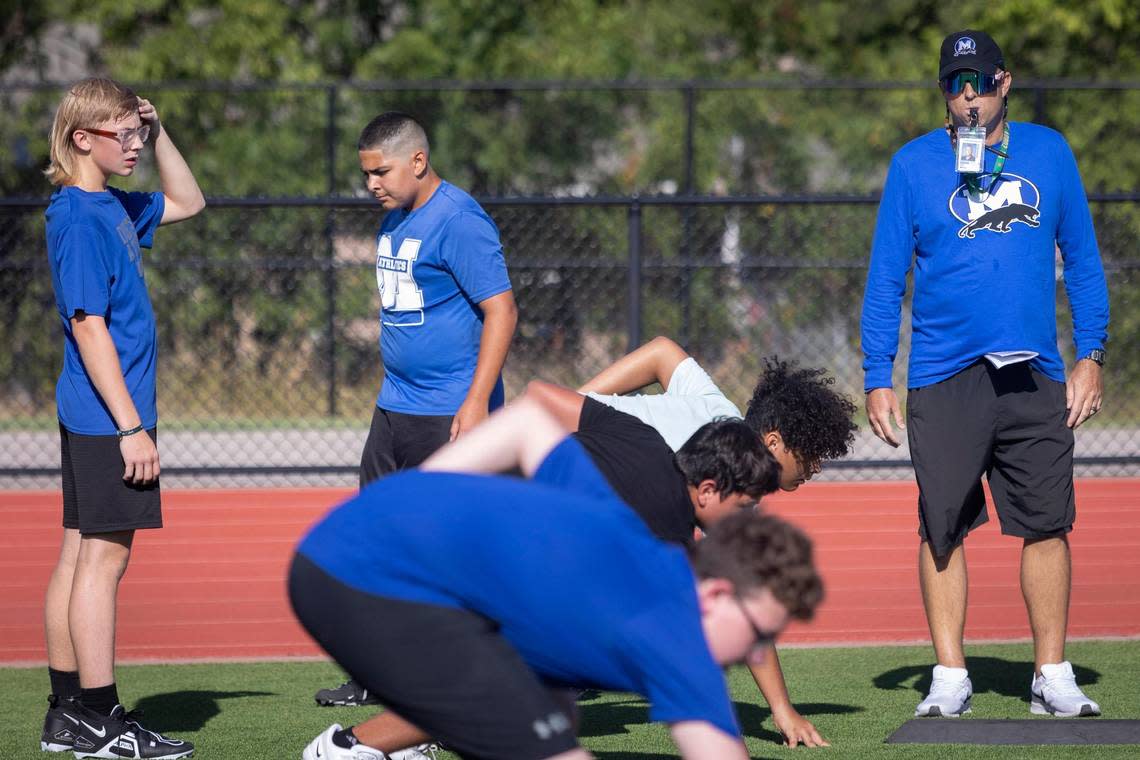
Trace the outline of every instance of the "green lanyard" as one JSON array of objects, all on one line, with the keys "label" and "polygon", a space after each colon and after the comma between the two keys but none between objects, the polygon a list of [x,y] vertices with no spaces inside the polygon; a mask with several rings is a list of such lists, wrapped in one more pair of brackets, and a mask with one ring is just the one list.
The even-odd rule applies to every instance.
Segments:
[{"label": "green lanyard", "polygon": [[[1008,149],[1010,141],[1010,130],[1007,121],[1004,125],[1003,138],[994,163],[993,171],[989,173],[992,177],[988,187],[992,188],[999,178],[1003,170],[1008,154]],[[980,179],[985,174],[964,174],[964,181],[968,189],[972,194],[979,195],[982,191]]]}]

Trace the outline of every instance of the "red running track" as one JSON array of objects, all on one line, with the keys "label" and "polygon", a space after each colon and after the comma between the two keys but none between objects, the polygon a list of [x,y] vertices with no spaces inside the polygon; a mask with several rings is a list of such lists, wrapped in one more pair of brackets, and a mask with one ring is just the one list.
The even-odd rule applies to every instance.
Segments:
[{"label": "red running track", "polygon": [[[137,533],[133,558],[120,590],[117,652],[121,661],[291,657],[319,655],[319,651],[294,620],[285,597],[284,578],[292,547],[308,525],[350,491],[313,488],[309,490],[204,490],[164,492],[165,529]],[[916,582],[916,486],[911,482],[806,484],[796,495],[781,494],[764,500],[767,508],[802,526],[815,540],[818,564],[827,584],[827,598],[811,625],[794,625],[782,640],[788,643],[869,643],[925,641],[928,636]],[[1077,483],[1078,523],[1071,537],[1074,585],[1069,630],[1071,637],[1140,636],[1140,479],[1088,479]],[[60,502],[59,492],[0,492],[0,518],[7,527],[0,538],[0,663],[43,662],[42,596],[58,550]],[[1026,639],[1030,633],[1018,586],[1019,540],[999,535],[995,519],[969,539],[970,603],[967,636],[972,639]]]}]

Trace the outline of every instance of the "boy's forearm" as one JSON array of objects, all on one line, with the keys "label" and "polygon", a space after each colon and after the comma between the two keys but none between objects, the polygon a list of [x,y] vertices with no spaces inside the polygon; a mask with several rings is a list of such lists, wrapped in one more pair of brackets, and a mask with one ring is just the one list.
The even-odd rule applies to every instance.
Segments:
[{"label": "boy's forearm", "polygon": [[688,357],[687,353],[671,339],[659,336],[648,343],[623,356],[579,388],[581,393],[618,394],[630,393],[656,382],[666,389],[676,367]]},{"label": "boy's forearm", "polygon": [[82,319],[72,319],[73,334],[88,376],[100,397],[107,406],[118,429],[125,430],[141,425],[141,419],[126,386],[116,348],[103,320],[96,317],[87,316]]},{"label": "boy's forearm", "polygon": [[578,432],[582,411],[586,396],[569,388],[537,380],[533,380],[528,384],[524,397],[536,401],[547,411],[553,415],[558,422],[570,432]]},{"label": "boy's forearm", "polygon": [[167,209],[163,217],[163,223],[169,223],[187,218],[196,214],[204,208],[205,200],[201,190],[190,168],[171,139],[165,127],[160,124],[158,134],[154,142],[155,157],[163,193],[166,200]]},{"label": "boy's forearm", "polygon": [[467,396],[470,399],[488,400],[500,376],[513,339],[517,323],[517,308],[511,291],[505,291],[478,304],[485,315],[475,372]]},{"label": "boy's forearm", "polygon": [[775,646],[768,646],[763,662],[759,664],[750,664],[749,669],[756,683],[769,706],[774,712],[792,706]]}]

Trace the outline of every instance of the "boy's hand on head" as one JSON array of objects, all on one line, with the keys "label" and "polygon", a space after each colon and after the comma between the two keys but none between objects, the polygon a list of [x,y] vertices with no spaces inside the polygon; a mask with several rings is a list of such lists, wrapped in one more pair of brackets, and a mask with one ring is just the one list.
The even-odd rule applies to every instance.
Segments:
[{"label": "boy's hand on head", "polygon": [[138,100],[138,113],[143,123],[149,125],[152,131],[152,138],[156,138],[158,130],[160,126],[160,121],[155,107],[150,101],[140,97]]}]

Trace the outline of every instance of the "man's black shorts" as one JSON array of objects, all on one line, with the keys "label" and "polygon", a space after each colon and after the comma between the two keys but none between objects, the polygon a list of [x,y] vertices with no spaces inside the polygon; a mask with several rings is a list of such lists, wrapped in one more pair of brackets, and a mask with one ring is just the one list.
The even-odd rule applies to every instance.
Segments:
[{"label": "man's black shorts", "polygon": [[463,757],[536,760],[572,750],[577,746],[572,717],[573,700],[543,684],[499,632],[495,622],[466,610],[380,597],[352,588],[332,577],[303,555],[295,555],[289,578],[289,593],[295,614],[314,639],[356,680],[377,696],[384,705]]},{"label": "man's black shorts", "polygon": [[997,369],[983,359],[943,382],[908,391],[907,412],[908,439],[919,488],[920,537],[929,541],[936,556],[943,556],[963,541],[967,533],[987,521],[981,475],[987,475],[1003,534],[1027,538],[1045,538],[1063,535],[1071,530],[1075,517],[1073,482],[1073,432],[1066,424],[1066,386],[1049,378],[1022,362]]},{"label": "man's black shorts", "polygon": [[[74,433],[60,425],[63,507],[63,528],[77,529],[83,535],[138,529],[162,527],[159,480],[143,486],[123,481],[124,465],[117,435],[93,436]],[[150,429],[145,432],[157,443],[157,429]]]},{"label": "man's black shorts", "polygon": [[360,488],[382,477],[400,470],[416,467],[449,440],[453,415],[440,416],[412,415],[389,411],[376,406],[361,459],[360,472]]}]

